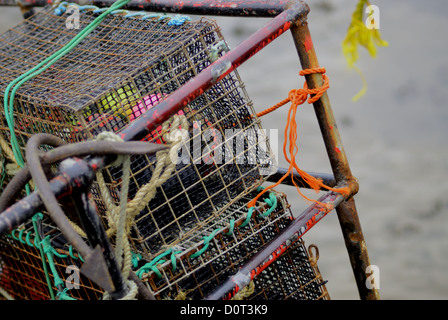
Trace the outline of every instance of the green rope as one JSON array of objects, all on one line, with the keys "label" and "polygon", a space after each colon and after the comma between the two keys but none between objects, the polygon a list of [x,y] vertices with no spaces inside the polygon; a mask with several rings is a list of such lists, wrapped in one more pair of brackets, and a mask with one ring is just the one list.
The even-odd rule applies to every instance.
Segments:
[{"label": "green rope", "polygon": [[78,259],[82,261],[83,263],[84,261],[84,260],[81,255],[82,254],[78,253],[78,257],[76,257],[73,253],[73,246],[71,245],[69,245],[69,253],[70,257],[74,259]]},{"label": "green rope", "polygon": [[[262,217],[266,217],[268,216],[276,209],[277,205],[277,198],[274,193],[270,193],[269,196],[269,198],[264,199],[264,202],[268,204],[271,207],[262,214],[261,215]],[[254,210],[254,207],[250,207],[247,214],[246,219],[240,226],[240,227],[244,227],[247,226],[250,221],[251,218]]]},{"label": "green rope", "polygon": [[24,229],[23,229],[19,231],[19,235],[18,238],[19,236],[19,241],[24,244],[26,244],[26,242],[27,241],[23,240],[23,232],[26,230]]},{"label": "green rope", "polygon": [[137,268],[138,266],[139,261],[142,259],[142,255],[141,254],[137,254],[131,251],[131,258],[132,264],[134,268]]},{"label": "green rope", "polygon": [[231,236],[233,234],[235,221],[236,220],[232,219],[229,222],[229,230],[226,234],[227,236]]},{"label": "green rope", "polygon": [[[267,217],[276,209],[277,205],[277,198],[274,193],[271,192],[269,195],[269,198],[264,199],[265,203],[271,207],[264,213],[260,215],[263,217]],[[207,237],[203,238],[204,245],[201,249],[190,256],[190,258],[195,258],[199,256],[203,253],[208,249],[209,243],[215,236],[220,229],[216,229]],[[249,222],[252,216],[255,207],[250,207],[247,214],[245,221],[239,227],[245,227]],[[233,218],[229,223],[229,231],[225,234],[230,237],[233,233],[235,220]],[[260,189],[262,187],[259,187],[258,190]]]},{"label": "green rope", "polygon": [[[31,239],[32,232],[27,232],[25,236],[25,240],[23,240],[23,234],[25,231],[25,229],[20,230],[18,236],[15,235],[17,229],[13,229],[11,233],[11,237],[15,240],[27,245],[31,247],[35,247],[35,246],[31,241],[30,237]],[[82,261],[84,261],[80,254],[78,252],[78,256],[74,255],[73,250],[73,246],[69,244],[69,255],[70,257],[74,259],[78,259]],[[62,254],[57,251],[54,248],[50,251],[52,251],[54,255],[58,256],[60,258],[67,258],[68,256],[68,255]]]},{"label": "green rope", "polygon": [[66,288],[63,290],[58,292],[57,294],[58,300],[78,300],[68,295],[67,292],[70,289]]},{"label": "green rope", "polygon": [[26,236],[26,242],[30,247],[34,247],[34,246],[31,242],[30,238],[31,234],[31,232],[28,232]]},{"label": "green rope", "polygon": [[51,272],[52,272],[54,279],[54,285],[57,287],[63,286],[64,282],[59,276],[57,271],[55,265],[53,257],[54,255],[60,257],[62,256],[51,246],[51,244],[49,239],[49,235],[43,239],[42,240],[40,244],[42,246],[43,250],[47,257]]},{"label": "green rope", "polygon": [[200,250],[191,255],[190,254],[190,258],[195,258],[199,256],[206,251],[209,245],[209,243],[215,236],[218,231],[220,231],[220,229],[215,229],[207,238],[207,236],[203,238],[204,244],[203,248]]},{"label": "green rope", "polygon": [[[50,252],[54,255],[58,257],[63,259],[69,256],[74,259],[78,259],[84,261],[81,255],[78,252],[78,256],[75,255],[73,251],[73,246],[69,244],[69,255],[59,253],[58,251],[51,246],[49,240],[48,241],[49,235],[43,241],[39,240],[38,236],[35,236],[34,245],[31,241],[32,232],[26,232],[25,239],[23,241],[25,229],[20,229],[18,235],[16,235],[17,229],[13,229],[10,235],[13,239],[27,245],[31,247],[38,247],[42,244],[44,245],[43,249],[47,251],[45,252]],[[33,217],[35,220],[44,218],[41,213]]]},{"label": "green rope", "polygon": [[14,240],[19,241],[19,239],[15,234],[15,233],[17,230],[18,229],[13,229],[11,232],[11,236]]},{"label": "green rope", "polygon": [[264,199],[265,203],[267,203],[270,207],[266,212],[262,214],[263,217],[267,217],[268,216],[276,209],[277,205],[277,198],[274,193],[270,193],[269,196],[269,198]]},{"label": "green rope", "polygon": [[41,259],[47,283],[47,286],[49,290],[50,296],[52,300],[55,300],[54,292],[53,291],[50,278],[47,267],[45,257],[44,251],[41,245],[39,244],[41,243],[38,231],[38,227],[37,225],[43,217],[42,213],[38,213],[32,217],[33,229],[34,227],[35,234],[34,243],[36,247],[37,249],[38,247],[41,257]]},{"label": "green rope", "polygon": [[250,207],[247,214],[246,219],[240,226],[240,227],[244,227],[249,224],[249,222],[252,216],[254,209],[254,207]]},{"label": "green rope", "polygon": [[[170,258],[173,269],[173,273],[177,267],[177,261],[175,255],[182,252],[180,251],[175,252],[171,249],[168,250],[159,255],[150,262],[141,267],[136,273],[140,279],[146,272],[153,271],[160,279],[162,276],[160,271],[157,267],[157,265],[162,264],[166,262],[166,260],[160,260],[164,257],[171,254]],[[196,252],[190,255],[190,258],[196,258],[203,254],[208,248],[211,241],[221,229],[216,229],[208,236],[203,237],[203,247]],[[270,208],[260,216],[265,217],[269,216],[276,208],[278,201],[275,193],[271,192],[269,195],[269,198],[264,199],[265,202]],[[254,207],[250,207],[248,211],[246,218],[246,220],[239,226],[242,227],[246,226],[249,222],[253,213]],[[229,231],[224,235],[231,236],[234,231],[235,220],[231,219],[229,222]],[[138,265],[134,264],[134,268]],[[261,187],[259,187],[258,190],[259,192]]]},{"label": "green rope", "polygon": [[157,275],[160,279],[162,276],[160,272],[157,267],[158,264],[162,264],[166,262],[165,260],[160,260],[164,257],[168,255],[171,255],[170,259],[173,266],[173,273],[177,268],[175,255],[182,252],[183,251],[174,251],[171,249],[169,249],[167,250],[156,257],[150,262],[141,267],[136,273],[136,275],[140,278],[142,278],[143,274],[152,271],[157,274]]}]

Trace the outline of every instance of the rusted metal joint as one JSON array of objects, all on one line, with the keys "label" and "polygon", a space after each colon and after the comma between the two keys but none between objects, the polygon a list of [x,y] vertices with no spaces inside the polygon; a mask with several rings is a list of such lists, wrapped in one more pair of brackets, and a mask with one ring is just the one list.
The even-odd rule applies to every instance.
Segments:
[{"label": "rusted metal joint", "polygon": [[357,178],[353,176],[349,179],[348,184],[348,185],[350,189],[350,195],[352,196],[356,195],[359,191],[359,183]]},{"label": "rusted metal joint", "polygon": [[352,176],[347,179],[345,179],[343,183],[338,184],[338,186],[343,187],[348,187],[350,191],[348,196],[345,198],[347,199],[351,198],[359,192],[359,184],[357,179],[353,176]]},{"label": "rusted metal joint", "polygon": [[291,0],[286,6],[287,9],[291,9],[298,12],[302,13],[294,20],[293,24],[296,26],[302,25],[306,23],[307,22],[307,18],[310,11],[309,5],[303,1],[301,0]]}]

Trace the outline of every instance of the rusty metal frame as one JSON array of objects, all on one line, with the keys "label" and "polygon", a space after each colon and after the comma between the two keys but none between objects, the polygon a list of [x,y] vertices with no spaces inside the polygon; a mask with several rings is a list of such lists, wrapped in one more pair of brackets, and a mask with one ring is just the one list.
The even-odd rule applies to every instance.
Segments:
[{"label": "rusty metal frame", "polygon": [[[176,91],[167,99],[145,113],[120,134],[124,141],[138,140],[177,112],[286,31],[290,29],[303,70],[319,66],[307,22],[308,5],[298,0],[261,1],[199,0],[176,1],[170,0],[132,0],[123,8],[174,13],[207,15],[255,17],[272,17],[273,19],[234,49],[227,53],[196,76],[194,80],[187,83]],[[358,192],[358,184],[356,178],[352,175],[335,120],[327,92],[313,104],[332,169],[333,174],[315,174],[333,185],[350,187],[351,193],[347,198],[330,192],[320,200],[334,203],[361,299],[380,299],[377,289],[366,286],[368,275],[366,271],[370,263],[366,246],[353,196]],[[262,259],[268,253],[278,253],[287,248],[294,239],[298,239],[328,213],[311,206],[301,214],[294,224],[270,243],[258,254],[251,259],[241,270],[248,275],[258,272],[267,266],[270,262]],[[51,189],[59,199],[76,193],[76,189],[85,187],[88,182],[92,180],[94,171],[102,168],[114,159],[110,156],[97,156],[75,161],[69,172],[63,172],[51,181]],[[42,201],[35,191],[0,214],[0,235],[10,231],[43,207]],[[0,0],[0,5],[19,5],[24,13],[34,6],[42,6],[53,2],[50,0]],[[236,292],[238,288],[235,276],[231,278],[207,298],[221,298],[232,291]],[[321,74],[305,75],[309,88],[320,87],[323,81]],[[99,7],[110,6],[114,0],[73,0],[81,4],[92,4]]]}]

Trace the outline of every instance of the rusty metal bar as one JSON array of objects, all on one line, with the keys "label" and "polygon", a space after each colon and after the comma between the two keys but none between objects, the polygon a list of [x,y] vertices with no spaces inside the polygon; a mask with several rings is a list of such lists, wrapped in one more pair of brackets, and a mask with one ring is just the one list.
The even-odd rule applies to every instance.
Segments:
[{"label": "rusty metal bar", "polygon": [[[311,188],[303,179],[297,171],[293,170],[292,173],[293,178],[289,174],[282,182],[283,185],[295,186],[292,180],[294,177],[294,182],[300,187],[307,188]],[[330,187],[334,187],[336,184],[336,182],[333,175],[325,173],[307,172],[310,175],[318,179],[321,179],[324,184]],[[276,172],[267,177],[267,181],[272,182],[276,182],[280,180],[287,173],[288,169],[284,168],[278,168]]]},{"label": "rusty metal bar", "polygon": [[[60,174],[50,181],[50,186],[51,190],[56,197],[56,198],[60,199],[66,196],[70,196],[74,191],[75,186],[85,186],[91,183],[95,177],[93,167],[105,165],[103,158],[98,157],[89,163],[88,163],[79,159],[71,167],[75,169],[65,172],[60,172]],[[29,219],[37,212],[44,208],[43,203],[37,191],[31,192],[31,194],[17,202],[5,210],[0,215],[0,235],[10,232],[15,228],[28,219]]]},{"label": "rusty metal bar", "polygon": [[[105,262],[107,269],[102,270],[98,264],[88,264],[84,263],[80,270],[87,275],[94,274],[96,275],[95,279],[90,278],[104,289],[111,293],[112,299],[116,300],[125,296],[127,292],[125,284],[121,272],[120,267],[117,263],[113,249],[99,216],[96,207],[93,203],[91,192],[82,191],[75,191],[70,198],[71,206],[81,222],[81,225],[86,234],[90,244],[93,247],[99,246]],[[86,268],[89,268],[87,273]]]},{"label": "rusty metal bar", "polygon": [[188,104],[245,62],[290,28],[293,22],[305,20],[309,10],[309,6],[302,2],[298,2],[277,16],[260,29],[253,34],[234,49],[228,52],[223,56],[201,72],[194,78],[174,92],[167,98],[154,107],[145,112],[120,134],[121,138],[126,141],[131,140],[139,140],[153,130],[160,124],[167,120]]},{"label": "rusty metal bar", "polygon": [[[300,2],[296,0],[283,0],[271,1],[253,0],[249,1],[245,0],[187,0],[183,1],[171,0],[154,0],[150,1],[144,0],[132,0],[122,9],[135,10],[140,10],[173,13],[191,14],[200,15],[236,16],[257,17],[274,17],[286,10],[294,3]],[[19,6],[23,7],[44,6],[48,4],[53,4],[57,1],[51,0],[0,0],[0,6]],[[82,5],[94,5],[100,7],[109,7],[117,0],[71,0],[70,2]]]},{"label": "rusty metal bar", "polygon": [[[240,290],[256,277],[299,239],[332,210],[330,209],[325,209],[315,204],[309,207],[284,230],[272,240],[261,250],[257,253],[243,266],[239,269],[238,273],[229,278],[205,299],[207,300],[213,300],[230,299]],[[331,204],[337,206],[345,198],[341,195],[333,192],[329,192],[318,199],[322,203]]]},{"label": "rusty metal bar", "polygon": [[[377,289],[368,289],[366,285],[367,276],[366,271],[370,263],[364,238],[355,205],[353,197],[351,197],[346,201],[342,202],[336,209],[348,252],[361,299],[379,299],[379,295]],[[325,93],[319,100],[314,103],[314,108],[327,151],[336,182],[339,185],[344,184],[350,187],[352,196],[358,192],[358,184],[356,179],[352,175],[342,143],[327,93]],[[295,25],[291,26],[291,31],[303,70],[319,66],[307,22],[303,21],[298,21]],[[305,76],[309,88],[315,88],[323,85],[323,79],[321,74],[313,74]]]},{"label": "rusty metal bar", "polygon": [[362,231],[360,222],[358,216],[354,198],[352,197],[339,205],[336,209],[338,217],[344,236],[345,243],[349,254],[350,263],[351,263],[359,293],[361,298],[367,300],[376,300],[380,299],[378,290],[374,288],[370,289],[366,286],[367,277],[370,275],[366,273],[367,268],[370,264],[366,243]]}]

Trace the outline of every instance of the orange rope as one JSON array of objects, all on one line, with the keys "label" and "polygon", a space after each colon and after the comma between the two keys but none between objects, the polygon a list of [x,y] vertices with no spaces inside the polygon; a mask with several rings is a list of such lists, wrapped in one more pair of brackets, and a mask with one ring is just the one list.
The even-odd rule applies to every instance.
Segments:
[{"label": "orange rope", "polygon": [[[308,99],[308,103],[313,103],[319,99],[326,91],[329,87],[329,79],[324,73],[326,72],[325,68],[312,68],[299,71],[300,76],[316,73],[322,74],[324,82],[322,86],[314,89],[309,89],[305,80],[303,89],[294,89],[290,91],[288,97],[274,106],[256,114],[259,118],[275,110],[291,101],[291,106],[288,112],[288,118],[285,130],[285,141],[283,146],[283,150],[286,160],[290,164],[287,173],[274,184],[264,189],[252,200],[248,203],[248,207],[254,206],[256,202],[266,191],[275,187],[281,183],[290,174],[293,182],[293,183],[301,196],[308,200],[319,204],[330,209],[329,205],[325,204],[313,199],[308,198],[300,191],[299,187],[294,180],[293,173],[293,168],[297,171],[306,183],[313,189],[317,191],[323,188],[349,196],[350,190],[348,187],[340,188],[333,188],[323,184],[322,180],[312,176],[298,167],[295,160],[298,150],[296,142],[297,140],[297,124],[295,119],[298,106],[304,103]],[[286,145],[289,140],[289,146]]]}]

